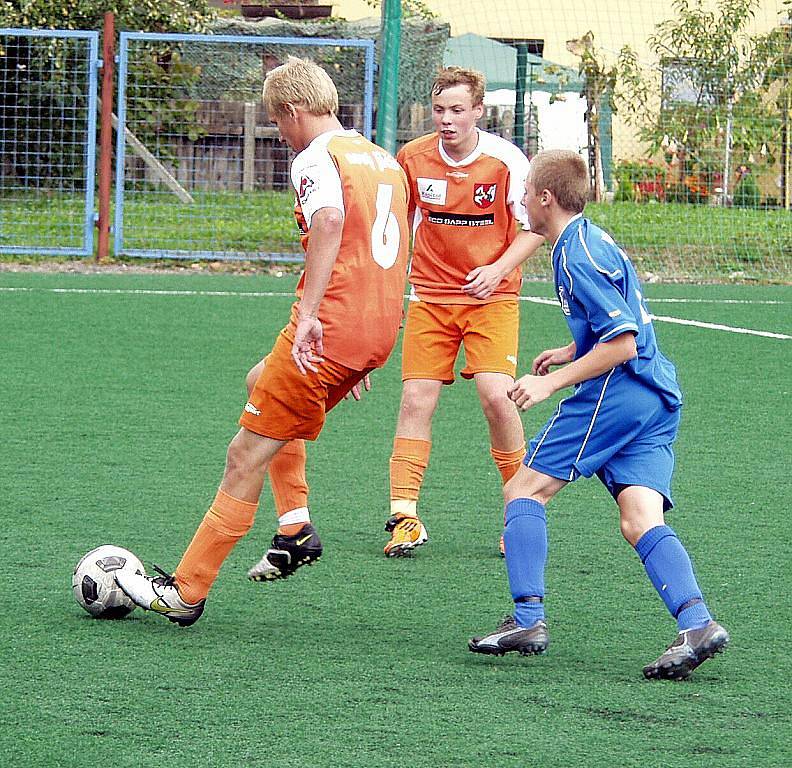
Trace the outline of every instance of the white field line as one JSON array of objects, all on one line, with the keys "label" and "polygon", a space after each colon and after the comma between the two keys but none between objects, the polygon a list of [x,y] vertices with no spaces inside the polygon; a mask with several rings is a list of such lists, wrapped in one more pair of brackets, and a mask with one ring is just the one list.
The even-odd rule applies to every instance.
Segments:
[{"label": "white field line", "polygon": [[[0,293],[25,292],[47,292],[59,294],[81,294],[179,296],[238,297],[248,298],[269,297],[294,297],[293,292],[251,291],[156,290],[152,289],[113,289],[8,287],[0,286]],[[663,322],[684,325],[713,330],[787,340],[792,339],[790,335],[758,330],[659,315],[653,315],[653,319]],[[668,302],[680,303],[747,304],[784,304],[788,302],[776,301],[679,299],[652,299],[651,303]],[[557,305],[557,300],[535,296],[519,296],[520,300],[543,305]]]},{"label": "white field line", "polygon": [[[717,330],[734,333],[752,335],[769,338],[784,339],[792,339],[790,335],[718,324],[659,315],[652,315],[653,320],[675,324],[685,325],[713,330]],[[542,297],[521,296],[520,299],[527,302],[549,305],[557,305],[558,302],[554,299],[549,299]],[[656,303],[658,299],[651,299],[649,303]],[[721,303],[714,300],[712,301],[715,303]],[[782,304],[787,302],[776,302]]]}]

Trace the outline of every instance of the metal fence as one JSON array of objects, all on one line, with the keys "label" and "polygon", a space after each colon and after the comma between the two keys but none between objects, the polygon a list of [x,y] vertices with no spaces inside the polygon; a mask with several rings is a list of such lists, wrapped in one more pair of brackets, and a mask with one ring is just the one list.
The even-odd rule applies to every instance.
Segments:
[{"label": "metal fence", "polygon": [[89,256],[93,253],[95,159],[98,50],[98,33],[90,31],[0,29],[0,253]]},{"label": "metal fence", "polygon": [[303,259],[290,211],[294,202],[288,175],[289,154],[274,128],[270,126],[259,99],[265,73],[291,55],[309,58],[327,69],[339,89],[341,123],[371,137],[373,105],[374,41],[368,40],[290,38],[245,36],[120,33],[119,58],[114,246],[116,255],[194,259],[265,259],[273,261],[295,261]]}]

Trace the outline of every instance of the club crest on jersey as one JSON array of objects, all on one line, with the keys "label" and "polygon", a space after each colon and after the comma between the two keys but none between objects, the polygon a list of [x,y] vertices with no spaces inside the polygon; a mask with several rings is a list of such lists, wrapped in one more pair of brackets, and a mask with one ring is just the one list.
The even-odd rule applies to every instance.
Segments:
[{"label": "club crest on jersey", "polygon": [[476,206],[483,209],[490,207],[494,203],[496,196],[497,188],[497,184],[476,184],[474,188],[473,199]]},{"label": "club crest on jersey", "polygon": [[298,198],[301,204],[305,202],[315,188],[315,181],[304,173],[301,177],[298,192]]}]

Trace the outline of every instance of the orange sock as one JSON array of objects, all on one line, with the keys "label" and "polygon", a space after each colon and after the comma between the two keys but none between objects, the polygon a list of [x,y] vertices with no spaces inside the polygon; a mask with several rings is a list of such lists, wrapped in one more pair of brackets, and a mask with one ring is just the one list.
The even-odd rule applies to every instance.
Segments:
[{"label": "orange sock", "polygon": [[232,497],[219,488],[217,495],[198,528],[190,544],[184,554],[174,574],[181,597],[188,602],[193,603],[205,598],[217,577],[220,567],[235,545],[251,528],[254,520],[257,504]]},{"label": "orange sock", "polygon": [[524,442],[521,447],[512,451],[503,451],[490,447],[490,452],[501,475],[503,484],[512,478],[519,468],[526,453],[526,446]]},{"label": "orange sock", "polygon": [[431,441],[399,437],[394,439],[392,456],[390,460],[390,487],[391,509],[392,514],[416,515],[417,503],[425,471],[427,467],[431,448]]},{"label": "orange sock", "polygon": [[299,532],[310,519],[308,511],[308,486],[306,478],[306,452],[304,440],[295,440],[287,442],[270,462],[268,472],[276,510],[279,520],[278,532],[284,535],[291,536]]}]

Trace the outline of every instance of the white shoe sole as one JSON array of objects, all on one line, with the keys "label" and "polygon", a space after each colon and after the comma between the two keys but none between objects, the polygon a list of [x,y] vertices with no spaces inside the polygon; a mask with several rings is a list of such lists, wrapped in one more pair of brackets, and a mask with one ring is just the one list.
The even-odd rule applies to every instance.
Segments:
[{"label": "white shoe sole", "polygon": [[428,541],[428,534],[422,523],[421,526],[418,539],[413,542],[399,544],[395,545],[386,553],[387,557],[398,557],[407,555],[416,548],[424,544]]}]

